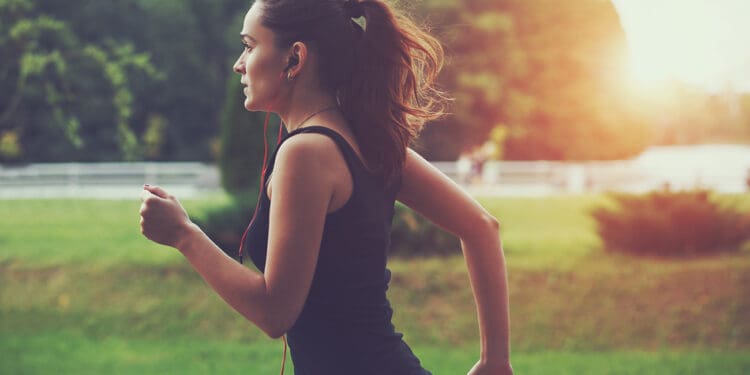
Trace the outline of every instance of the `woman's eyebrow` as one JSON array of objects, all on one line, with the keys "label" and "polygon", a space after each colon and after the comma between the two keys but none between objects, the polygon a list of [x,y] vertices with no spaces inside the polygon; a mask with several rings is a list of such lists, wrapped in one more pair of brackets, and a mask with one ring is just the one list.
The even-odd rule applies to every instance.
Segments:
[{"label": "woman's eyebrow", "polygon": [[256,43],[257,43],[257,40],[248,34],[240,33],[241,37],[246,38],[248,38],[251,42]]}]

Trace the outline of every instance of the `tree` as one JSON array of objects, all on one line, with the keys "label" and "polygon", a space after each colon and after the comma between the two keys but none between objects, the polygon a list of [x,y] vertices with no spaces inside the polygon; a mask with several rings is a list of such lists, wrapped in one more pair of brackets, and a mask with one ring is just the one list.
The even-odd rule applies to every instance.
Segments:
[{"label": "tree", "polygon": [[53,17],[35,12],[33,3],[27,0],[0,0],[0,49],[6,62],[0,69],[0,141],[0,161],[44,161],[101,159],[132,160],[139,159],[142,152],[140,142],[130,127],[133,99],[128,83],[130,75],[140,74],[150,79],[158,78],[159,74],[150,62],[148,54],[136,53],[131,44],[106,40],[100,45],[82,42],[67,23]]},{"label": "tree", "polygon": [[639,106],[654,128],[655,136],[655,143],[671,145],[678,144],[690,144],[710,142],[727,143],[746,142],[750,141],[750,94],[742,94],[730,91],[711,93],[699,88],[677,81],[669,81],[658,85],[654,85],[647,90],[639,92],[640,99]]},{"label": "tree", "polygon": [[[249,4],[241,0],[115,0],[103,2],[82,0],[0,0],[0,50],[4,59],[0,71],[0,113],[13,113],[13,127],[8,119],[0,128],[0,147],[4,161],[123,160],[145,158],[149,160],[213,160],[220,113],[226,79],[231,73],[232,62],[239,51],[238,35],[243,15]],[[9,37],[10,29],[20,21],[33,21],[42,17],[55,21],[63,30],[63,34],[45,33],[42,51],[65,62],[65,74],[56,72],[52,82],[22,80],[26,89],[38,88],[33,94],[15,95],[22,56],[28,43],[21,44]],[[68,100],[51,107],[43,83],[49,83]],[[87,59],[72,59],[87,52]],[[21,131],[18,124],[34,131]],[[105,57],[108,63],[102,66],[100,57]],[[49,61],[46,68],[58,69]],[[83,108],[71,108],[73,101]],[[67,137],[77,133],[79,140]],[[69,40],[68,44],[61,43],[60,39]]]},{"label": "tree", "polygon": [[[432,23],[439,25],[438,32],[445,44],[449,59],[441,80],[456,99],[452,116],[442,121],[439,126],[426,127],[423,142],[430,150],[430,139],[463,139],[465,144],[448,148],[441,145],[427,155],[441,159],[454,159],[458,149],[485,141],[494,127],[506,128],[503,147],[505,159],[558,159],[567,160],[623,158],[639,153],[650,142],[650,134],[635,108],[630,105],[621,65],[624,61],[625,43],[624,34],[612,3],[598,0],[580,0],[563,2],[546,0],[506,0],[502,1],[470,0],[459,3],[432,0],[425,3],[420,11],[431,15]],[[450,132],[450,136],[435,136],[439,132]]]},{"label": "tree", "polygon": [[[228,81],[226,95],[221,117],[221,125],[219,159],[219,163],[222,185],[226,191],[243,201],[255,199],[260,182],[260,174],[262,169],[264,148],[263,125],[265,118],[265,112],[248,112],[243,105],[244,96],[242,92],[242,87],[238,79],[233,77]],[[279,120],[277,116],[273,116],[269,122],[267,138],[268,150],[269,159],[275,147],[274,142],[279,129]]]}]

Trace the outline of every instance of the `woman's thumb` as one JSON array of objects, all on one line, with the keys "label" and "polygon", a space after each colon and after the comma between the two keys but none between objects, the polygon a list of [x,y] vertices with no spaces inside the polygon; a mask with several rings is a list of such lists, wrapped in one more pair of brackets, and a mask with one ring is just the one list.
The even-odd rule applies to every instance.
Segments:
[{"label": "woman's thumb", "polygon": [[161,198],[166,199],[170,196],[169,195],[165,190],[158,186],[153,186],[146,184],[145,186],[144,184],[144,189]]}]

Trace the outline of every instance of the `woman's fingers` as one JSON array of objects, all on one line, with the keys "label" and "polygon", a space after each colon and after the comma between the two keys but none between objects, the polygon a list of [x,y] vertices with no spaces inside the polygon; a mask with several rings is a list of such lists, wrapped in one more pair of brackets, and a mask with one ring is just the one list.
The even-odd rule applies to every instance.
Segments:
[{"label": "woman's fingers", "polygon": [[168,199],[169,195],[165,190],[158,186],[144,185],[144,191],[148,191],[157,196],[161,198]]},{"label": "woman's fingers", "polygon": [[[145,189],[141,191],[140,196],[141,201],[144,202],[150,197],[154,195],[148,190]],[[143,209],[143,204],[142,207]]]},{"label": "woman's fingers", "polygon": [[179,241],[180,234],[186,233],[184,229],[190,222],[188,215],[177,199],[158,186],[153,186],[145,185],[141,191],[140,196],[142,203],[140,209],[140,222],[141,232],[144,236],[153,241],[165,245],[172,246]]}]

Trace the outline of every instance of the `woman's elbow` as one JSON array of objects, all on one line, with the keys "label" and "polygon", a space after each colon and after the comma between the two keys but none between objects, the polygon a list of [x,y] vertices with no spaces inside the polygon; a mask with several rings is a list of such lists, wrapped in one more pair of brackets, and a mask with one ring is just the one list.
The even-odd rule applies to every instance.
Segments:
[{"label": "woman's elbow", "polygon": [[501,223],[497,218],[492,215],[487,214],[486,220],[488,223],[490,229],[495,232],[500,232],[501,227]]},{"label": "woman's elbow", "polygon": [[499,220],[491,214],[487,213],[487,214],[483,215],[482,220],[483,226],[482,224],[483,231],[480,233],[485,234],[489,233],[489,235],[497,236],[500,232],[501,224]]},{"label": "woman's elbow", "polygon": [[500,220],[488,213],[483,215],[479,220],[474,222],[470,227],[463,231],[463,235],[459,235],[461,240],[469,243],[482,242],[486,240],[490,237],[494,237],[499,236],[501,225]]},{"label": "woman's elbow", "polygon": [[273,339],[278,339],[287,333],[292,327],[296,321],[297,315],[286,314],[275,312],[278,311],[286,311],[284,310],[273,310],[268,313],[263,321],[257,324],[260,329],[269,337]]},{"label": "woman's elbow", "polygon": [[268,337],[272,339],[277,339],[285,335],[288,330],[282,329],[273,329],[269,330],[264,330]]},{"label": "woman's elbow", "polygon": [[268,322],[264,324],[258,324],[258,326],[269,338],[273,339],[277,339],[285,335],[291,327],[290,325],[279,322]]},{"label": "woman's elbow", "polygon": [[273,339],[277,339],[285,335],[295,324],[302,310],[303,302],[295,304],[287,298],[270,298],[269,296],[265,303],[261,304],[264,308],[260,311],[256,311],[258,314],[253,322],[269,337]]}]

